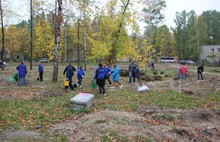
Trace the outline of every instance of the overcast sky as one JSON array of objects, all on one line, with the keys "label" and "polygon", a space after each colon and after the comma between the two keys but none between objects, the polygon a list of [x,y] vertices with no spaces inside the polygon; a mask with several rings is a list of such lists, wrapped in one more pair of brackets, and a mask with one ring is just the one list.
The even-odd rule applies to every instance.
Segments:
[{"label": "overcast sky", "polygon": [[165,24],[169,27],[175,27],[174,19],[175,17],[176,12],[183,12],[181,11],[186,10],[186,12],[191,12],[189,11],[194,10],[198,16],[199,15],[202,14],[203,11],[212,10],[216,10],[220,12],[220,0],[165,0],[167,5],[164,15],[165,13]]},{"label": "overcast sky", "polygon": [[[202,14],[203,11],[210,10],[215,10],[220,11],[220,0],[165,0],[167,6],[165,12],[164,10],[165,18],[165,24],[169,27],[175,27],[174,19],[175,17],[176,12],[182,12],[183,10],[187,10],[185,11],[188,12],[191,10],[194,10],[198,16],[199,15]],[[19,19],[21,22],[22,18],[23,17],[27,18],[25,20],[28,18],[29,18],[28,10],[29,2],[31,0],[7,0],[12,2],[11,3],[18,14],[22,16]]]}]

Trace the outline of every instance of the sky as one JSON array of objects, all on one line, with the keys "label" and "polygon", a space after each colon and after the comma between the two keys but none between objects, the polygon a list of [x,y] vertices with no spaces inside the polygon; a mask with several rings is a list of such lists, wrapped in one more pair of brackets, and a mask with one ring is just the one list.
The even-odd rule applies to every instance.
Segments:
[{"label": "sky", "polygon": [[[186,10],[186,12],[191,12],[189,11],[194,10],[198,16],[199,15],[202,14],[203,11],[211,10],[215,10],[220,11],[220,0],[165,0],[167,6],[164,12],[165,18],[164,24],[166,24],[169,28],[171,27],[175,27],[174,19],[175,17],[176,12],[181,12],[184,10]],[[28,17],[29,18],[28,10],[29,2],[31,0],[7,0],[10,1],[14,8],[12,9],[16,9],[17,14],[21,15],[21,18],[19,18],[20,21],[23,20],[22,17],[27,18],[25,19],[26,21]]]},{"label": "sky", "polygon": [[165,24],[169,27],[175,27],[174,19],[175,19],[176,12],[180,12],[180,13],[184,10],[186,10],[186,12],[191,12],[189,11],[193,10],[195,11],[197,15],[201,15],[203,11],[211,10],[215,10],[220,11],[220,0],[165,0],[167,6],[164,12],[165,18]]}]

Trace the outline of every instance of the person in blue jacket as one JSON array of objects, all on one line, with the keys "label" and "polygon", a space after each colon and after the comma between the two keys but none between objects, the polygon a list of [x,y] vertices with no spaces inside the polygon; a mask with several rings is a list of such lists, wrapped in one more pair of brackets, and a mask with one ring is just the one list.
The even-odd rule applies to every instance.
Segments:
[{"label": "person in blue jacket", "polygon": [[106,95],[105,92],[106,94],[105,89],[105,79],[107,79],[107,72],[105,67],[103,67],[103,66],[100,62],[99,66],[96,71],[94,76],[94,80],[96,80],[96,82],[99,87],[99,93],[103,93],[101,94]]},{"label": "person in blue jacket", "polygon": [[26,79],[27,69],[23,62],[23,60],[20,65],[17,67],[19,79],[18,81],[18,85],[21,86],[23,84],[25,87],[26,85]]},{"label": "person in blue jacket", "polygon": [[141,84],[140,75],[140,73],[138,65],[136,64],[134,67],[135,76],[137,79],[139,84]]},{"label": "person in blue jacket", "polygon": [[140,74],[139,69],[137,65],[135,65],[134,68],[135,75],[137,78],[139,83],[140,78]]},{"label": "person in blue jacket", "polygon": [[80,88],[83,86],[81,86],[82,84],[83,79],[85,76],[85,72],[84,74],[83,66],[80,66],[80,67],[77,72],[78,83]]},{"label": "person in blue jacket", "polygon": [[112,85],[110,78],[111,74],[111,69],[107,64],[105,67],[108,74],[107,75],[107,79],[110,85]]},{"label": "person in blue jacket", "polygon": [[66,78],[68,78],[69,82],[69,86],[72,91],[74,90],[74,87],[72,83],[73,83],[72,78],[74,76],[74,72],[76,71],[75,67],[71,65],[71,63],[68,64],[70,65],[67,65],[63,73],[64,76],[66,73]]},{"label": "person in blue jacket", "polygon": [[38,69],[39,75],[39,80],[42,81],[43,81],[43,74],[44,68],[42,63],[40,61],[39,63]]},{"label": "person in blue jacket", "polygon": [[120,88],[124,86],[119,82],[120,74],[120,68],[116,65],[114,65],[114,71],[112,75],[113,81],[113,87],[111,88],[115,88],[115,83],[118,83],[120,86]]}]

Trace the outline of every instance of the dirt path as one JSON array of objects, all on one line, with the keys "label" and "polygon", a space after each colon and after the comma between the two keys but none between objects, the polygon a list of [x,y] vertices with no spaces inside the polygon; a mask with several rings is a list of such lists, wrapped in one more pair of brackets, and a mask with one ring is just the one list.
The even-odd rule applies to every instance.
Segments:
[{"label": "dirt path", "polygon": [[140,107],[136,113],[120,112],[118,111],[106,110],[87,115],[77,120],[70,121],[66,123],[54,125],[50,128],[53,133],[69,133],[69,141],[74,142],[79,142],[100,141],[105,136],[109,137],[113,141],[120,138],[118,137],[124,137],[128,138],[127,140],[133,141],[137,141],[140,139],[144,140],[165,141],[208,141],[217,142],[220,138],[220,111],[200,110],[192,111],[170,110],[162,110],[158,108]]}]

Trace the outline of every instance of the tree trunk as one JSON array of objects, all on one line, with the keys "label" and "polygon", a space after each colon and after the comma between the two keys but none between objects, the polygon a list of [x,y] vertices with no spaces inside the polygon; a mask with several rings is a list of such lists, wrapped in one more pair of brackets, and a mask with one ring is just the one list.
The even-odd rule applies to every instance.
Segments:
[{"label": "tree trunk", "polygon": [[[53,77],[52,81],[58,81],[58,61],[59,49],[60,41],[61,29],[62,19],[63,21],[62,12],[62,0],[57,0],[55,4],[55,14],[54,18],[55,30],[55,53],[54,57],[53,72]],[[58,5],[58,9],[56,9],[57,7],[57,3]]]},{"label": "tree trunk", "polygon": [[33,9],[32,5],[33,7],[32,2],[32,0],[30,0],[30,70],[32,70],[32,60],[33,46],[33,12],[32,7]]},{"label": "tree trunk", "polygon": [[84,20],[83,31],[84,45],[84,70],[88,70],[86,68],[86,59],[87,49],[86,38],[87,34],[86,29],[86,11],[85,10],[86,8],[84,4]]},{"label": "tree trunk", "polygon": [[1,27],[2,31],[1,29],[2,35],[2,46],[1,57],[2,63],[4,61],[4,57],[5,47],[4,42],[5,44],[4,38],[5,40],[4,34],[4,30],[3,17],[2,3],[2,1],[0,0],[0,8],[1,22]]}]

